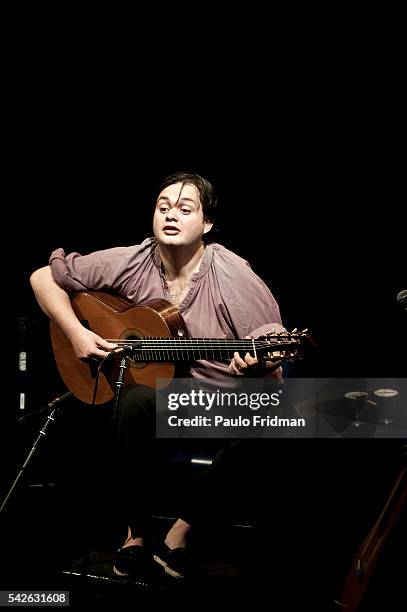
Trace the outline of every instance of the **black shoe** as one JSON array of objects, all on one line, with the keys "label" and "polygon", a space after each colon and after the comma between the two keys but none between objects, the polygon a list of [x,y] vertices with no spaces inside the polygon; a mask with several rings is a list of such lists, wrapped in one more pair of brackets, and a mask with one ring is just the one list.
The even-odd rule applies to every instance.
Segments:
[{"label": "black shoe", "polygon": [[135,545],[130,547],[120,548],[117,552],[113,564],[113,571],[116,575],[124,577],[129,576],[136,576],[146,573],[150,559],[148,554],[143,546]]},{"label": "black shoe", "polygon": [[189,577],[191,573],[191,566],[186,549],[182,547],[171,549],[165,544],[161,544],[154,551],[153,559],[163,567],[166,573],[175,578],[182,579]]}]

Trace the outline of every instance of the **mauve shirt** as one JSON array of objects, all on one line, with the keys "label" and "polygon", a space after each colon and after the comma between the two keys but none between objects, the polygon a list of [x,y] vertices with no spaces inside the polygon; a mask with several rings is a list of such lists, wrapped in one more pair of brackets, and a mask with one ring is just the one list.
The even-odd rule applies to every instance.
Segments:
[{"label": "mauve shirt", "polygon": [[[278,304],[267,286],[253,271],[248,262],[218,243],[206,245],[198,272],[192,276],[188,293],[179,307],[190,337],[237,339],[250,335],[256,338],[268,332],[282,330],[280,314]],[[156,239],[147,237],[141,244],[127,247],[117,247],[82,255],[75,252],[67,255],[61,247],[51,254],[50,261],[53,276],[58,285],[68,292],[78,292],[88,290],[110,290],[137,304],[156,298],[163,298],[171,302]],[[228,364],[214,361],[198,360],[191,365],[191,375],[201,382],[212,382],[229,378]]]}]

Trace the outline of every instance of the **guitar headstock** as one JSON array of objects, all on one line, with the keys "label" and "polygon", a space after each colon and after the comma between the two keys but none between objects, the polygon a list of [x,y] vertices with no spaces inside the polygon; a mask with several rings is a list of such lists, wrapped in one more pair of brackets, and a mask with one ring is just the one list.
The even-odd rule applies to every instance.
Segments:
[{"label": "guitar headstock", "polygon": [[310,340],[311,338],[307,328],[300,331],[296,328],[295,328],[290,332],[286,330],[282,332],[271,332],[259,338],[260,342],[260,350],[263,354],[263,359],[268,360],[283,360],[303,357],[302,356],[302,349],[304,342]]}]

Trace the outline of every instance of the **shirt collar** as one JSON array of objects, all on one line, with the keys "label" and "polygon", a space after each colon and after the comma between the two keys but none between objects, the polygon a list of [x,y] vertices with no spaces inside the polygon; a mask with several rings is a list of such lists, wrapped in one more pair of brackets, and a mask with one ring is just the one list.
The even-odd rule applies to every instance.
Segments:
[{"label": "shirt collar", "polygon": [[[205,245],[205,248],[200,265],[199,270],[191,277],[197,279],[204,276],[208,271],[211,265],[213,257],[213,244]],[[153,256],[154,263],[163,275],[163,268],[162,263],[159,252],[158,243],[154,238],[153,249],[154,247]]]}]

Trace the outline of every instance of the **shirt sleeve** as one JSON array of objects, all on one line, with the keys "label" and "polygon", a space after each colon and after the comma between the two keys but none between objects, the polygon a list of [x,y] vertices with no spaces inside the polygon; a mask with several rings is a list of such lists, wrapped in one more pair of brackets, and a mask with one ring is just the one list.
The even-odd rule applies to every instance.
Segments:
[{"label": "shirt sleeve", "polygon": [[[284,330],[277,301],[266,284],[251,268],[249,263],[228,250],[224,249],[218,252],[218,281],[223,299],[222,305],[226,312],[227,316],[237,338],[243,338],[250,335],[255,339],[267,333],[279,332]],[[277,383],[282,381],[282,368],[280,367],[272,372],[268,371],[264,372],[265,377],[274,379]]]},{"label": "shirt sleeve", "polygon": [[266,333],[274,331],[278,332],[283,330],[279,307],[277,302],[267,285],[254,272],[246,261],[231,252],[225,249],[218,253],[220,261],[218,267],[220,271],[218,281],[222,296],[222,301],[237,338],[242,338],[248,335],[256,338]]},{"label": "shirt sleeve", "polygon": [[62,248],[56,249],[51,255],[49,262],[54,280],[60,287],[68,292],[78,292],[88,290],[110,290],[123,295],[130,278],[137,274],[143,262],[151,253],[145,243],[128,247],[118,247],[94,252],[87,255],[82,255],[76,252],[66,255]]}]

